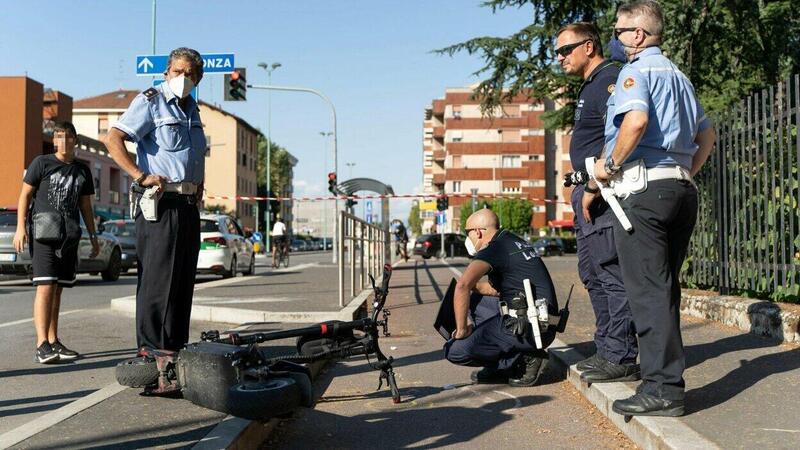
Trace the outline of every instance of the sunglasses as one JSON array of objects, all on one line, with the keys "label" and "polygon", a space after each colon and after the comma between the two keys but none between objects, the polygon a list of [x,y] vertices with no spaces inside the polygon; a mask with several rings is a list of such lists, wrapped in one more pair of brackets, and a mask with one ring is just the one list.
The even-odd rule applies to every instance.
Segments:
[{"label": "sunglasses", "polygon": [[468,234],[472,231],[479,230],[486,230],[486,228],[467,228],[464,230],[466,235],[470,235]]},{"label": "sunglasses", "polygon": [[646,35],[651,35],[651,33],[644,29],[639,27],[626,27],[624,28],[614,28],[613,34],[616,39],[619,39],[620,34],[625,33],[623,32],[636,31],[634,30],[641,29],[645,34]]},{"label": "sunglasses", "polygon": [[586,39],[577,43],[569,44],[565,45],[554,50],[556,54],[565,57],[569,55],[574,49],[582,45],[587,42],[591,41],[591,39]]}]

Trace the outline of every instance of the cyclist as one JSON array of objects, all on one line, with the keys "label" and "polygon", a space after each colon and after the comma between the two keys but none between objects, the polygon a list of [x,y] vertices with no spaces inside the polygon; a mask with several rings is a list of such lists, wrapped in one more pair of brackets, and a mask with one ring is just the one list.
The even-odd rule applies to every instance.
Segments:
[{"label": "cyclist", "polygon": [[408,237],[407,230],[401,220],[395,219],[394,221],[395,225],[394,234],[395,236],[396,246],[399,251],[399,253],[404,260],[405,263],[409,260],[407,250]]},{"label": "cyclist", "polygon": [[280,215],[278,215],[272,229],[271,234],[273,242],[272,256],[273,260],[273,268],[277,268],[279,264],[278,254],[278,250],[285,254],[287,247],[287,240],[286,225],[282,221]]}]

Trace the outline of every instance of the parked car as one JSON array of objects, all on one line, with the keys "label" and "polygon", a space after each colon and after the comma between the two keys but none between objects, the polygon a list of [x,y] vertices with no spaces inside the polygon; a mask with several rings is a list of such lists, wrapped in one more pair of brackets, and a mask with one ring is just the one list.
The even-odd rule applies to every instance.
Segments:
[{"label": "parked car", "polygon": [[[441,234],[425,234],[418,237],[414,245],[413,254],[422,256],[424,259],[428,259],[439,254],[441,247]],[[444,233],[444,240],[446,256],[469,256],[464,244],[466,236],[454,233]]]},{"label": "parked car", "polygon": [[225,278],[234,277],[239,271],[246,275],[252,275],[255,271],[255,254],[252,243],[244,237],[244,233],[238,223],[230,216],[223,214],[202,214],[200,223],[201,233],[201,244],[197,267],[197,273],[206,274],[220,274]]},{"label": "parked car", "polygon": [[[105,231],[102,225],[98,226],[97,233],[100,250],[99,254],[94,258],[89,258],[92,248],[85,225],[81,222],[82,234],[78,249],[77,273],[89,273],[93,275],[100,274],[105,281],[116,281],[119,277],[122,265],[122,251],[119,241],[111,234]],[[16,230],[17,212],[16,208],[5,208],[0,211],[0,273],[32,276],[32,261],[28,250],[18,255],[13,246],[13,237]]]},{"label": "parked car", "polygon": [[16,208],[0,208],[0,274],[9,274],[24,275],[28,274],[31,269],[32,260],[27,250],[20,254],[16,253],[13,243],[13,239],[16,231],[17,219],[17,212]]},{"label": "parked car", "polygon": [[540,256],[554,256],[552,255],[562,256],[565,252],[565,247],[561,238],[557,237],[547,237],[536,240],[532,245]]},{"label": "parked car", "polygon": [[289,249],[291,252],[295,252],[304,251],[308,250],[308,245],[305,240],[299,239],[292,239],[290,243]]},{"label": "parked car", "polygon": [[122,252],[122,266],[121,264],[122,273],[126,273],[129,270],[137,267],[138,259],[136,249],[136,244],[135,221],[131,219],[125,220],[116,220],[108,221],[103,223],[105,230],[116,237],[120,244]]}]

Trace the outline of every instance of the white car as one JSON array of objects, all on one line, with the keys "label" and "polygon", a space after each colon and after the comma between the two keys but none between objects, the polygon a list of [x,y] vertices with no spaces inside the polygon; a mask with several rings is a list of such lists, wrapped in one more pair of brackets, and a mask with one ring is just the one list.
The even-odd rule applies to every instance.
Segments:
[{"label": "white car", "polygon": [[246,239],[239,225],[232,217],[222,214],[202,214],[201,219],[201,246],[198,259],[197,273],[204,274],[220,274],[225,278],[234,277],[239,271],[246,275],[252,275],[255,270],[255,255],[252,243]]}]

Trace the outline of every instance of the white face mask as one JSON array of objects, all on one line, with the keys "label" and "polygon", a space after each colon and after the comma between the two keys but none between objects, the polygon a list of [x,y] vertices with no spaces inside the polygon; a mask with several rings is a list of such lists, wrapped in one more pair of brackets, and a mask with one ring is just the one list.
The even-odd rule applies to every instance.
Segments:
[{"label": "white face mask", "polygon": [[172,92],[177,96],[182,99],[189,95],[194,87],[194,83],[191,79],[187,78],[183,75],[169,79],[168,84]]},{"label": "white face mask", "polygon": [[465,246],[469,255],[473,256],[477,253],[477,249],[472,241],[468,236],[465,242]]}]

